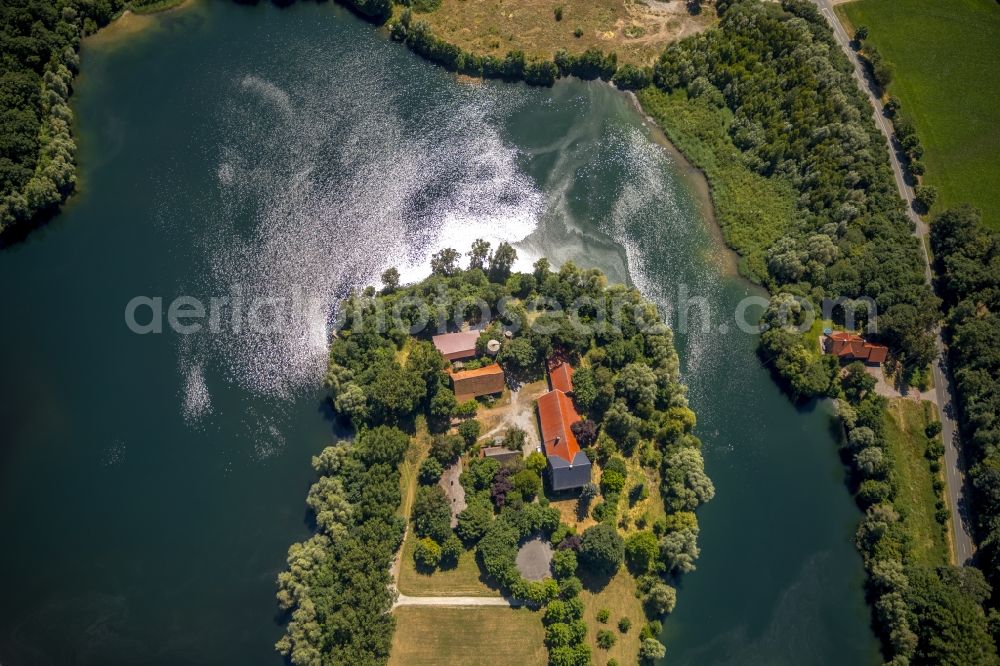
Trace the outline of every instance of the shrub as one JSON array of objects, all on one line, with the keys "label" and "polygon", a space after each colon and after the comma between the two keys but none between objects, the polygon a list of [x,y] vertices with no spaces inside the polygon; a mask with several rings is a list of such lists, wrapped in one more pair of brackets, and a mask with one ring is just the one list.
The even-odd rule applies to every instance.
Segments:
[{"label": "shrub", "polygon": [[610,630],[602,629],[596,633],[596,642],[601,649],[608,650],[615,645],[617,638]]},{"label": "shrub", "polygon": [[593,444],[597,439],[597,425],[593,420],[585,419],[571,424],[571,430],[576,438],[581,447],[587,447]]},{"label": "shrub", "polygon": [[640,647],[639,656],[640,660],[646,662],[651,662],[664,657],[666,653],[665,646],[657,640],[653,638],[648,638],[643,640]]},{"label": "shrub", "polygon": [[589,528],[582,534],[580,556],[583,563],[595,571],[609,575],[615,573],[624,559],[624,544],[621,537],[613,526],[602,523]]},{"label": "shrub", "polygon": [[554,13],[554,17],[556,21],[561,21],[563,17],[563,7],[559,6],[555,8]]},{"label": "shrub", "polygon": [[597,611],[596,617],[597,621],[603,624],[607,623],[610,617],[610,610],[606,608],[602,608]]},{"label": "shrub", "polygon": [[442,556],[442,549],[434,540],[425,537],[418,541],[415,548],[413,557],[417,566],[424,569],[434,569],[440,564]]},{"label": "shrub", "polygon": [[625,543],[625,558],[633,572],[640,574],[649,571],[659,555],[659,544],[655,535],[648,531],[639,531],[629,536]]},{"label": "shrub", "polygon": [[461,436],[465,443],[466,447],[471,447],[477,440],[480,434],[481,428],[480,422],[474,419],[470,419],[465,421],[458,426],[458,434]]},{"label": "shrub", "polygon": [[458,514],[456,532],[462,539],[469,543],[476,543],[486,532],[493,520],[493,508],[482,500],[470,502],[465,509]]},{"label": "shrub", "polygon": [[428,485],[436,484],[440,479],[443,473],[443,467],[435,458],[426,458],[420,466],[419,475],[419,480],[421,484]]},{"label": "shrub", "polygon": [[430,456],[437,460],[443,467],[447,467],[456,461],[464,450],[465,443],[461,436],[455,435],[439,435],[434,437],[431,447]]},{"label": "shrub", "polygon": [[606,496],[610,494],[618,494],[623,490],[626,480],[625,476],[616,471],[606,469],[602,472],[600,483],[603,494]]},{"label": "shrub", "polygon": [[616,455],[609,458],[603,467],[605,472],[612,471],[617,473],[623,476],[627,476],[627,467],[625,461],[621,456]]},{"label": "shrub", "polygon": [[581,27],[576,27],[578,28],[575,28],[573,33],[575,38],[579,38],[583,36],[584,32]]},{"label": "shrub", "polygon": [[938,197],[938,192],[936,188],[932,186],[928,186],[918,185],[915,189],[915,201],[921,208],[925,212],[933,206]]},{"label": "shrub", "polygon": [[523,449],[524,444],[526,437],[526,432],[522,429],[515,426],[510,429],[506,432],[502,441],[503,446],[508,449],[518,451]]},{"label": "shrub", "polygon": [[576,576],[559,581],[559,596],[563,599],[573,599],[577,597],[582,590],[582,581]]},{"label": "shrub", "polygon": [[525,469],[514,475],[513,480],[514,488],[519,492],[526,501],[530,500],[536,496],[541,490],[541,479],[538,473],[529,469]]},{"label": "shrub", "polygon": [[462,543],[456,535],[452,533],[444,542],[441,546],[441,565],[452,567],[456,565],[464,549]]},{"label": "shrub", "polygon": [[644,625],[640,632],[640,640],[643,641],[649,638],[653,638],[657,637],[662,629],[662,624],[657,620],[652,620]]},{"label": "shrub", "polygon": [[437,485],[431,486],[422,486],[418,488],[413,507],[413,518],[414,530],[418,537],[430,537],[441,544],[451,535],[450,521],[451,517],[450,505],[443,489]]},{"label": "shrub", "polygon": [[525,461],[525,465],[526,469],[530,470],[540,475],[542,471],[546,469],[547,465],[547,459],[542,453],[535,451],[529,455]]},{"label": "shrub", "polygon": [[474,398],[457,405],[455,409],[455,416],[462,418],[469,418],[474,417],[477,413],[479,408],[479,404]]},{"label": "shrub", "polygon": [[618,623],[618,628],[623,634],[628,632],[631,628],[632,624],[631,620],[627,617],[622,617]]},{"label": "shrub", "polygon": [[676,590],[672,587],[660,581],[653,583],[643,599],[646,606],[652,616],[660,616],[668,614],[673,610],[676,604]]},{"label": "shrub", "polygon": [[611,519],[615,516],[616,506],[608,501],[604,501],[595,506],[591,512],[592,517],[599,522],[604,522],[607,520]]},{"label": "shrub", "polygon": [[556,550],[552,558],[551,568],[556,579],[561,580],[575,576],[578,567],[576,552],[569,549],[564,549],[560,550]]},{"label": "shrub", "polygon": [[574,533],[572,528],[564,523],[560,523],[556,530],[552,534],[550,539],[553,546],[559,547],[561,543],[565,538]]}]

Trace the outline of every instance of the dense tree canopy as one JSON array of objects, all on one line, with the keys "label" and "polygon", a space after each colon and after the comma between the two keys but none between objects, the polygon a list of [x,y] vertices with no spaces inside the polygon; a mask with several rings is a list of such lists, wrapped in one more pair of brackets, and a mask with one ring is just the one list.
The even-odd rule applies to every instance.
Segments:
[{"label": "dense tree canopy", "polygon": [[981,224],[979,212],[970,206],[942,212],[931,225],[931,237],[940,289],[948,309],[947,327],[951,366],[959,398],[961,431],[975,491],[975,503],[981,547],[980,559],[994,588],[1000,585],[1000,234],[988,230]]},{"label": "dense tree canopy", "polygon": [[[712,138],[735,154],[749,170],[796,193],[795,208],[783,219],[764,219],[723,206],[719,212],[731,243],[743,254],[746,271],[772,289],[809,297],[818,308],[822,299],[873,299],[878,310],[878,333],[911,371],[924,368],[934,356],[932,332],[936,319],[937,301],[924,282],[923,259],[889,169],[883,138],[872,121],[869,104],[851,76],[851,66],[836,43],[826,21],[811,3],[787,0],[780,4],[736,0],[719,2],[720,26],[669,46],[654,69],[654,83],[664,91],[685,93],[688,105],[725,132],[725,136]],[[762,341],[764,352],[797,395],[825,394],[833,369],[809,358],[799,334],[784,330],[767,332]]]},{"label": "dense tree canopy", "polygon": [[278,575],[278,602],[287,615],[286,632],[275,647],[294,664],[339,663],[381,663],[387,659],[395,619],[388,613],[393,600],[388,567],[403,538],[403,521],[394,513],[401,500],[398,468],[409,441],[408,435],[396,429],[380,427],[360,433],[355,442],[343,442],[328,448],[313,459],[313,466],[321,476],[309,493],[308,503],[317,518],[317,533],[310,539],[288,549],[288,570]]},{"label": "dense tree canopy", "polygon": [[72,134],[73,115],[68,104],[73,77],[79,66],[78,51],[81,36],[95,31],[123,7],[123,0],[7,0],[0,4],[0,193],[0,231],[14,224],[26,221],[59,205],[75,187],[75,143]]}]

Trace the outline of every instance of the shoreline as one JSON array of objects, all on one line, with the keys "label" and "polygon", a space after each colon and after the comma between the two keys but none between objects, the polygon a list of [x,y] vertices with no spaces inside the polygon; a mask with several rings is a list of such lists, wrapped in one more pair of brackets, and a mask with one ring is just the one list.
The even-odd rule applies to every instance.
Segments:
[{"label": "shoreline", "polygon": [[653,140],[665,150],[677,163],[682,176],[693,186],[700,201],[705,204],[704,217],[715,251],[715,260],[724,276],[741,280],[749,286],[759,287],[767,294],[767,290],[740,274],[738,269],[739,253],[727,243],[717,216],[717,211],[711,184],[705,171],[693,163],[666,135],[663,129],[642,105],[634,91],[630,90],[620,90],[628,96],[635,111],[640,114],[644,122],[650,129]]},{"label": "shoreline", "polygon": [[196,5],[198,0],[173,0],[161,5],[157,5],[149,9],[138,11],[126,9],[116,18],[96,32],[83,38],[80,46],[107,46],[145,31],[155,24],[158,16],[188,9]]}]

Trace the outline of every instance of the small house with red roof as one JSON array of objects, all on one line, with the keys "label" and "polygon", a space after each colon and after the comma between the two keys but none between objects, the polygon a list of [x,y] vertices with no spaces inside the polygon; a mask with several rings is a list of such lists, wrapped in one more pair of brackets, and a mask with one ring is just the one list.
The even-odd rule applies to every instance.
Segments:
[{"label": "small house with red roof", "polygon": [[552,487],[556,491],[581,487],[591,481],[591,462],[581,449],[571,427],[575,423],[581,420],[571,399],[567,394],[572,389],[572,367],[564,361],[556,364],[549,363],[549,378],[552,390],[542,395],[537,401],[544,453],[548,462]]},{"label": "small house with red roof", "polygon": [[848,361],[858,360],[870,365],[878,366],[885,362],[889,350],[885,345],[870,343],[857,334],[844,331],[830,331],[826,336],[824,349],[827,353]]}]

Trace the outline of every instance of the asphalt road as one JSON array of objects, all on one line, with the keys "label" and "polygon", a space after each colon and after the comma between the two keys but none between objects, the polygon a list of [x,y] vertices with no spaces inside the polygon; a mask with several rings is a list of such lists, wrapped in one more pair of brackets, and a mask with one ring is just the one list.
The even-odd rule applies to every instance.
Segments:
[{"label": "asphalt road", "polygon": [[[944,342],[939,328],[935,333],[938,357],[933,365],[933,376],[945,448],[945,467],[949,503],[952,516],[953,546],[956,561],[962,564],[969,563],[975,553],[968,510],[971,492],[964,474],[965,467],[955,419],[956,409],[947,368]],[[854,67],[854,76],[872,104],[875,122],[884,135],[899,194],[907,202],[907,212],[915,227],[915,236],[919,239],[925,262],[925,279],[930,285],[932,274],[926,241],[929,226],[913,210],[914,190],[906,180],[900,157],[900,148],[893,138],[892,125],[882,112],[882,104],[874,91],[876,88],[850,45],[851,38],[836,17],[830,0],[813,0],[832,27],[837,41]]]}]

